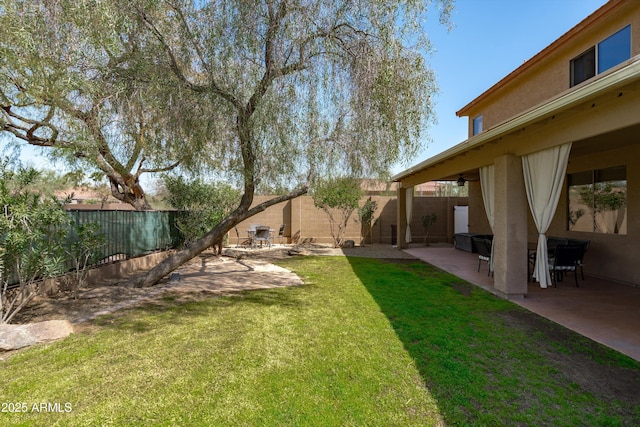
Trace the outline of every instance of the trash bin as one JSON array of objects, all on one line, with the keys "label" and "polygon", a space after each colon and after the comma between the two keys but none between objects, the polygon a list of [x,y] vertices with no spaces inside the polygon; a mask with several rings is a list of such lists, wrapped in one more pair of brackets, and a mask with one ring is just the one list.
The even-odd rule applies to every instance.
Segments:
[{"label": "trash bin", "polygon": [[397,246],[397,225],[393,224],[391,226],[391,244],[395,246],[396,244]]}]

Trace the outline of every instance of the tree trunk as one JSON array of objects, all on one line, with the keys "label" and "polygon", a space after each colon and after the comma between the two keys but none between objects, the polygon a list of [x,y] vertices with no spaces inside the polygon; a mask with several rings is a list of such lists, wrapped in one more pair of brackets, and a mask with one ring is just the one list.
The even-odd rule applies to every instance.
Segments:
[{"label": "tree trunk", "polygon": [[214,227],[214,228],[187,248],[178,252],[164,260],[132,284],[136,287],[149,287],[155,285],[164,277],[173,271],[197,256],[220,239],[237,224],[275,204],[290,200],[306,193],[309,187],[305,186],[286,195],[274,198],[264,202],[250,209],[245,206],[246,200],[244,200],[238,208]]},{"label": "tree trunk", "polygon": [[118,177],[108,176],[111,186],[111,194],[118,200],[124,203],[130,204],[137,211],[147,211],[152,209],[146,198],[146,195],[138,180],[136,180],[132,183],[125,182],[122,178]]}]

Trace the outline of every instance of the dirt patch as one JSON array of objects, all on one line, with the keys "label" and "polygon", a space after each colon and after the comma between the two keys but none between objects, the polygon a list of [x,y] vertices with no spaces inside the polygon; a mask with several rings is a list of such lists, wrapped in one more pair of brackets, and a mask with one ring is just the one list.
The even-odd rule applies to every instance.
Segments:
[{"label": "dirt patch", "polygon": [[189,295],[196,298],[200,295],[225,295],[246,290],[297,285],[303,283],[298,276],[284,269],[274,266],[271,262],[292,257],[292,253],[303,253],[311,255],[348,256],[379,258],[411,259],[415,261],[415,258],[389,245],[371,245],[346,249],[334,248],[330,245],[315,244],[293,245],[275,245],[270,249],[247,249],[228,247],[223,249],[223,256],[216,256],[211,252],[205,252],[178,269],[170,276],[151,288],[138,289],[126,285],[128,281],[148,271],[138,270],[123,276],[89,284],[79,292],[79,299],[74,299],[70,292],[60,291],[54,295],[37,297],[15,317],[13,323],[30,323],[56,319],[68,320],[77,326],[99,316],[143,304],[162,304],[167,294],[177,295],[183,300]]},{"label": "dirt patch", "polygon": [[[605,353],[611,351],[607,347],[567,329],[534,313],[523,309],[504,312],[499,314],[509,327],[520,329],[528,335],[541,337],[532,341],[536,343],[538,351],[543,350],[545,363],[555,366],[555,374],[560,382],[574,384],[596,397],[603,400],[617,400],[632,405],[638,405],[638,397],[640,393],[640,370],[598,363],[598,359],[603,361]],[[631,417],[636,414],[626,414]],[[542,342],[544,347],[539,347]]]},{"label": "dirt patch", "polygon": [[128,285],[129,281],[148,270],[138,270],[127,275],[109,280],[90,283],[79,292],[79,297],[75,300],[70,292],[61,291],[53,295],[37,297],[15,317],[14,323],[31,323],[54,319],[65,319],[76,325],[82,324],[99,316],[144,304],[160,304],[168,294],[184,299],[187,295],[224,295],[248,290],[300,285],[303,281],[293,273],[256,257],[243,259],[215,256],[211,253],[204,253],[179,268],[167,278],[150,288],[133,288]]}]

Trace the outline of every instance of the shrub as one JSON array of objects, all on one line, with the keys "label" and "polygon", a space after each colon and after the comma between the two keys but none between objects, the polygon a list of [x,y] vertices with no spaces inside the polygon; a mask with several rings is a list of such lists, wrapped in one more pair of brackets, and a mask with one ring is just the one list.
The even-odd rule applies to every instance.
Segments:
[{"label": "shrub", "polygon": [[370,234],[372,229],[375,225],[379,218],[375,218],[375,212],[378,206],[376,201],[373,201],[370,196],[365,202],[362,207],[358,207],[358,219],[361,225],[361,238],[360,245],[363,247],[367,238]]},{"label": "shrub", "polygon": [[176,177],[165,175],[163,181],[168,193],[166,200],[173,208],[185,211],[176,224],[185,238],[185,245],[189,245],[212,229],[238,205],[240,198],[240,192],[226,183],[208,183],[198,179],[189,181],[180,176]]},{"label": "shrub", "polygon": [[2,210],[0,216],[0,323],[9,323],[18,312],[39,293],[38,282],[61,273],[64,265],[65,255],[62,243],[68,230],[69,217],[64,210],[62,203],[52,198],[45,198],[27,188],[38,178],[39,172],[32,168],[17,167],[15,171],[11,169],[9,161],[3,159],[0,163],[0,206]]},{"label": "shrub", "polygon": [[73,263],[71,289],[75,298],[77,298],[79,290],[84,286],[88,272],[86,267],[97,263],[101,248],[105,247],[106,239],[104,233],[100,232],[100,224],[93,222],[92,223],[74,224],[72,231],[74,239],[67,249],[66,254]]}]

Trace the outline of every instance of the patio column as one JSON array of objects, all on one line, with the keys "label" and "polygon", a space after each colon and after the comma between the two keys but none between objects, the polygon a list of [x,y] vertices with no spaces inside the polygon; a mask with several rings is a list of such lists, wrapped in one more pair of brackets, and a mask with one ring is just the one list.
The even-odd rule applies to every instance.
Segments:
[{"label": "patio column", "polygon": [[512,154],[507,154],[495,159],[494,226],[494,288],[506,298],[523,297],[527,291],[527,211],[528,207],[523,175],[521,158]]},{"label": "patio column", "polygon": [[411,223],[413,212],[413,193],[414,187],[406,188],[405,194],[406,194],[405,204],[406,206],[405,210],[406,224],[405,241],[407,244],[412,242],[411,227],[410,225]]},{"label": "patio column", "polygon": [[407,228],[406,211],[407,204],[406,201],[406,188],[402,187],[402,182],[400,182],[397,189],[397,234],[397,245],[398,249],[403,249],[408,247],[406,240],[406,232]]}]

